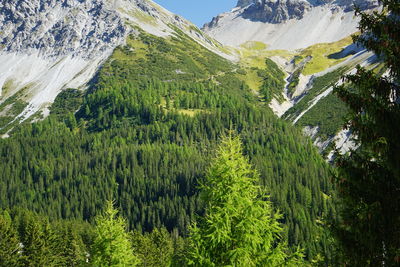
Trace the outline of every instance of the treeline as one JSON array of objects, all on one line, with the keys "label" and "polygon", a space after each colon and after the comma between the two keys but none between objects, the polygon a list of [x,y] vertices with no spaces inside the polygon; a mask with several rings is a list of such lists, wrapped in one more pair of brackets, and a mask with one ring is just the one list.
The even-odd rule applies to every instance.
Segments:
[{"label": "treeline", "polygon": [[[33,213],[24,209],[13,209],[0,211],[0,266],[4,267],[43,266],[51,267],[56,266],[122,266],[117,264],[104,265],[99,262],[99,258],[110,256],[110,252],[115,257],[123,258],[130,254],[137,259],[138,266],[182,266],[185,262],[187,241],[175,235],[169,233],[165,228],[155,229],[150,233],[143,234],[136,231],[125,232],[124,224],[118,226],[117,217],[109,218],[105,218],[94,225],[79,221],[60,220],[56,221],[51,221],[45,216]],[[107,247],[113,243],[117,243],[123,246]],[[109,231],[112,235],[102,235],[103,231]],[[130,262],[124,266],[135,266],[134,262]],[[109,249],[107,254],[104,248]],[[103,224],[108,222],[109,226]]]},{"label": "treeline", "polygon": [[198,197],[198,182],[210,162],[210,156],[215,149],[219,137],[228,130],[233,130],[240,134],[244,145],[244,152],[260,173],[260,183],[283,214],[281,221],[284,225],[283,237],[291,247],[302,246],[307,259],[321,258],[328,263],[332,258],[330,246],[332,242],[326,229],[327,218],[335,217],[334,192],[329,180],[330,167],[326,164],[309,141],[294,127],[276,118],[269,109],[254,96],[243,82],[237,78],[236,66],[210,52],[187,37],[165,39],[143,34],[137,37],[130,37],[126,46],[118,49],[100,71],[86,95],[82,96],[78,91],[69,90],[59,96],[49,118],[37,123],[22,125],[14,130],[11,138],[0,141],[0,208],[22,207],[42,214],[47,214],[51,220],[70,219],[91,221],[101,211],[106,199],[115,199],[131,229],[148,232],[162,227],[185,236],[189,225],[197,214],[204,214],[203,202]]}]

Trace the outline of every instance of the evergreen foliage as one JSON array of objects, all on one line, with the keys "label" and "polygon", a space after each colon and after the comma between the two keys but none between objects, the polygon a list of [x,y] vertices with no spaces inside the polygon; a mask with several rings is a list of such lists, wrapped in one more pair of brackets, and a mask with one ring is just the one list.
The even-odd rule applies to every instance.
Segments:
[{"label": "evergreen foliage", "polygon": [[[101,212],[105,201],[114,197],[131,230],[150,232],[157,228],[166,227],[168,231],[186,236],[188,226],[195,216],[203,212],[203,201],[199,199],[197,185],[210,161],[211,152],[215,149],[219,136],[229,128],[239,132],[244,144],[243,148],[253,165],[259,170],[261,187],[269,189],[270,199],[283,215],[280,220],[284,229],[282,236],[294,250],[297,246],[303,247],[307,259],[313,259],[319,255],[329,262],[332,256],[329,247],[331,243],[324,225],[327,217],[335,217],[333,188],[329,181],[330,168],[319,155],[309,140],[303,137],[299,130],[287,123],[279,120],[264,103],[260,101],[237,76],[240,67],[212,53],[186,36],[179,33],[171,38],[161,38],[142,33],[128,38],[126,45],[118,48],[100,71],[82,100],[78,91],[68,90],[59,96],[50,116],[43,121],[17,126],[9,139],[0,139],[0,204],[2,208],[23,207],[39,213],[48,215],[51,220],[70,219],[91,221]],[[80,110],[73,117],[74,103],[82,103]],[[174,255],[174,262],[182,262],[182,257]]]},{"label": "evergreen foliage", "polygon": [[51,113],[59,116],[63,116],[67,115],[71,113],[75,113],[80,107],[82,104],[82,98],[83,92],[79,91],[80,90],[72,89],[71,88],[63,91],[58,95],[51,107]]},{"label": "evergreen foliage", "polygon": [[348,107],[334,94],[332,93],[322,99],[313,107],[298,120],[297,125],[305,127],[305,126],[309,126],[313,127],[318,126],[318,132],[316,136],[321,138],[321,140],[326,140],[335,136],[340,130],[347,112],[348,112]]},{"label": "evergreen foliage", "polygon": [[[347,68],[342,67],[327,73],[322,76],[316,77],[313,81],[313,85],[311,89],[307,91],[305,95],[301,98],[297,104],[291,108],[284,114],[283,118],[294,120],[300,113],[308,108],[312,100],[320,94],[327,90],[330,87],[334,85],[347,70]],[[340,126],[337,127],[340,128]]]},{"label": "evergreen foliage", "polygon": [[75,228],[79,226],[73,222],[64,222],[66,223],[55,224],[54,226],[56,234],[56,241],[57,247],[60,252],[60,256],[63,260],[62,266],[72,266],[70,267],[80,266],[84,265],[89,255],[88,253],[89,249],[83,240],[84,235],[79,233]]},{"label": "evergreen foliage", "polygon": [[[137,258],[141,259],[138,266],[185,266],[187,240],[169,233],[165,228],[155,229],[150,233],[142,234],[138,232],[125,232],[126,227],[121,227],[124,222],[123,218],[114,215],[112,224],[109,216],[106,212],[100,216],[100,220],[109,222],[101,224],[103,231],[97,226],[77,221],[49,221],[46,216],[35,214],[24,209],[14,209],[9,212],[5,210],[0,212],[0,237],[0,245],[2,249],[0,253],[0,267],[33,266],[37,267],[50,266],[64,266],[68,267],[83,266],[133,266],[138,264]],[[125,262],[132,257],[133,252],[137,257],[133,264]],[[51,249],[45,250],[43,246],[46,242]],[[121,256],[114,263],[110,263],[117,255]],[[51,229],[51,239],[42,234],[48,234]],[[115,214],[116,210],[112,209],[108,214]],[[37,255],[33,255],[33,250],[37,248]],[[98,237],[100,232],[102,237]],[[37,240],[32,242],[29,240]],[[93,248],[92,252],[89,248]]]},{"label": "evergreen foliage", "polygon": [[24,209],[15,208],[10,211],[12,224],[18,230],[16,237],[19,245],[18,254],[18,264],[14,266],[81,266],[85,264],[88,257],[88,244],[92,244],[92,229],[88,224],[77,221],[49,221],[47,217],[33,213]]},{"label": "evergreen foliage", "polygon": [[154,229],[151,233],[147,233],[143,234],[136,231],[132,236],[134,250],[140,259],[140,266],[154,267],[163,266],[171,266],[172,264],[174,253],[174,242],[165,227],[160,229]]},{"label": "evergreen foliage", "polygon": [[205,218],[199,218],[199,222],[192,227],[190,237],[192,243],[190,264],[197,266],[275,266],[299,264],[298,255],[290,256],[286,254],[285,247],[281,242],[279,233],[283,230],[278,223],[279,215],[273,212],[271,205],[258,184],[259,180],[258,174],[252,167],[246,158],[242,155],[243,151],[238,137],[224,137],[205,179],[201,185],[201,196],[206,203]]},{"label": "evergreen foliage", "polygon": [[281,70],[277,64],[267,57],[265,63],[267,68],[263,70],[258,69],[257,75],[263,79],[263,82],[260,91],[265,101],[268,103],[274,98],[275,98],[279,101],[283,100],[282,94],[285,84],[284,77],[285,79],[285,73]]},{"label": "evergreen foliage", "polygon": [[63,260],[59,255],[59,247],[57,247],[55,239],[55,234],[49,223],[46,219],[35,218],[28,213],[21,218],[19,226],[20,235],[20,239],[22,246],[22,252],[23,256],[22,261],[22,266],[32,266],[36,267],[43,266],[59,266]]},{"label": "evergreen foliage", "polygon": [[27,105],[27,103],[22,100],[23,98],[23,94],[27,92],[23,89],[22,89],[10,97],[9,97],[4,101],[0,104],[0,110],[1,114],[0,119],[0,132],[1,134],[6,133],[10,128],[6,126],[12,123],[17,115],[21,113]]},{"label": "evergreen foliage", "polygon": [[93,256],[91,261],[93,266],[100,267],[121,267],[136,266],[139,264],[139,260],[133,253],[133,249],[127,232],[127,226],[125,220],[121,217],[117,216],[118,211],[113,206],[113,202],[107,201],[106,208],[103,214],[98,216],[96,220],[96,226],[95,230],[96,234],[92,249]]},{"label": "evergreen foliage", "polygon": [[336,226],[339,239],[343,245],[346,265],[355,266],[400,266],[400,136],[400,106],[399,102],[400,86],[400,45],[400,2],[396,0],[382,0],[383,9],[369,14],[357,10],[356,14],[361,17],[360,25],[361,35],[355,38],[356,41],[375,53],[385,64],[389,72],[387,76],[383,77],[376,74],[359,66],[356,74],[346,76],[346,80],[351,84],[349,88],[343,86],[336,88],[336,93],[350,107],[349,122],[348,128],[353,132],[358,149],[344,156],[338,155],[336,162],[339,172],[337,180],[342,207],[340,214],[343,219]]},{"label": "evergreen foliage", "polygon": [[290,78],[289,83],[287,87],[288,87],[288,94],[291,98],[295,92],[298,85],[300,81],[300,76],[304,68],[305,67],[301,67],[294,71]]},{"label": "evergreen foliage", "polygon": [[21,256],[19,255],[21,250],[17,232],[10,216],[8,212],[6,210],[0,214],[0,266],[4,267],[9,266],[21,266]]}]

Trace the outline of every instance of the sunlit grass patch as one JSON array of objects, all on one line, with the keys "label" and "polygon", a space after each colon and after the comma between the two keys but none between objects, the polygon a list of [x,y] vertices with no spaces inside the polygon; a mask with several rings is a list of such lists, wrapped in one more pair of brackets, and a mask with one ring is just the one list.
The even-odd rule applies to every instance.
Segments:
[{"label": "sunlit grass patch", "polygon": [[248,85],[251,90],[255,91],[259,91],[262,84],[262,79],[259,75],[258,77],[257,70],[255,69],[247,69],[246,72],[246,74],[237,74],[237,77]]},{"label": "sunlit grass patch", "polygon": [[341,62],[347,58],[330,58],[329,55],[340,52],[343,48],[349,45],[353,42],[351,37],[347,37],[337,42],[331,43],[324,43],[313,45],[301,51],[301,53],[295,58],[295,62],[299,62],[303,59],[309,56],[312,57],[310,61],[306,63],[302,73],[305,75],[311,75],[320,72]]}]

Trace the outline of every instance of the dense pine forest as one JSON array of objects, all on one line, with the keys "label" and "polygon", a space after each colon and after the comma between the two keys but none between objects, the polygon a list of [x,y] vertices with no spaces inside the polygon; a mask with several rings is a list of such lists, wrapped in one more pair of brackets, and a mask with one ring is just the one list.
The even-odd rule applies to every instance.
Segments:
[{"label": "dense pine forest", "polygon": [[[0,208],[4,209],[1,226],[22,240],[27,237],[24,231],[42,231],[42,236],[47,236],[46,231],[55,232],[55,238],[61,238],[64,232],[75,240],[78,251],[71,250],[83,259],[84,247],[94,242],[91,232],[96,216],[102,212],[107,200],[115,200],[115,206],[127,220],[127,227],[148,243],[153,233],[163,233],[175,254],[183,253],[189,227],[196,218],[204,213],[204,202],[199,196],[199,186],[214,155],[220,137],[228,131],[237,132],[243,143],[243,151],[259,174],[259,184],[270,197],[273,207],[282,214],[283,239],[293,251],[301,247],[307,261],[330,263],[333,259],[332,239],[326,225],[336,216],[333,187],[329,178],[332,171],[307,138],[303,137],[299,129],[277,118],[267,106],[269,96],[283,85],[283,75],[269,76],[264,73],[282,73],[271,60],[260,73],[265,80],[261,89],[262,97],[256,96],[244,82],[245,68],[229,62],[204,48],[177,30],[176,36],[168,39],[155,37],[141,32],[129,38],[126,45],[117,48],[93,80],[87,92],[74,89],[63,91],[57,98],[51,109],[51,115],[42,121],[22,124],[14,129],[10,138],[0,140]],[[60,266],[78,266],[69,261]],[[150,263],[142,266],[160,266],[159,263]],[[49,246],[47,253],[57,253]],[[54,263],[45,266],[59,266]]]}]

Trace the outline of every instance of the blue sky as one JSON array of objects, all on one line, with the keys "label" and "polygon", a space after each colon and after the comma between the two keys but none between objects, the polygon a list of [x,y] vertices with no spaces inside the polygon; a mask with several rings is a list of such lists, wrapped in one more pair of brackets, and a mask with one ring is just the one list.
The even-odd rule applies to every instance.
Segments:
[{"label": "blue sky", "polygon": [[178,14],[192,22],[198,26],[202,27],[204,23],[208,22],[215,16],[223,12],[229,11],[231,9],[236,6],[237,0],[153,0],[165,8],[174,13]]}]

